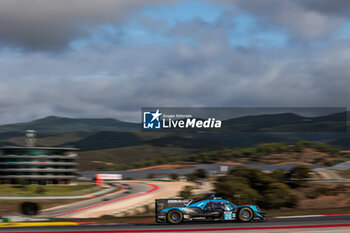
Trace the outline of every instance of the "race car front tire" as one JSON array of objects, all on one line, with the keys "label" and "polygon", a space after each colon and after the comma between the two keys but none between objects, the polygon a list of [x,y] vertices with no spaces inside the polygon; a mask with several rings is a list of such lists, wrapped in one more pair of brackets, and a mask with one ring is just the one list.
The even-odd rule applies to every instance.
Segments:
[{"label": "race car front tire", "polygon": [[238,220],[241,222],[247,222],[252,221],[254,217],[254,213],[251,208],[247,207],[245,207],[241,208],[238,212]]},{"label": "race car front tire", "polygon": [[173,224],[178,224],[182,222],[183,220],[183,213],[179,210],[175,210],[177,209],[169,211],[167,215],[167,219],[168,223]]}]

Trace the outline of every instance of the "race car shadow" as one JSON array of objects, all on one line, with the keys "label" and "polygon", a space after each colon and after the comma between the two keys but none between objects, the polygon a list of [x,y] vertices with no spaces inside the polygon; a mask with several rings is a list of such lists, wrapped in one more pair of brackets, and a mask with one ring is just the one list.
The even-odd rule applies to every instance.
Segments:
[{"label": "race car shadow", "polygon": [[[214,221],[216,220],[211,221],[205,220],[207,221],[186,221],[176,225],[198,225],[209,224],[207,225],[214,224],[233,224],[231,223],[239,224],[256,223],[266,222],[269,220],[264,221],[262,220],[255,220],[248,222],[242,222],[234,220],[232,221]],[[173,225],[175,224],[165,223],[153,223],[145,224],[145,222],[143,225]],[[139,225],[138,223],[137,225]],[[141,225],[143,224],[139,224]]]}]

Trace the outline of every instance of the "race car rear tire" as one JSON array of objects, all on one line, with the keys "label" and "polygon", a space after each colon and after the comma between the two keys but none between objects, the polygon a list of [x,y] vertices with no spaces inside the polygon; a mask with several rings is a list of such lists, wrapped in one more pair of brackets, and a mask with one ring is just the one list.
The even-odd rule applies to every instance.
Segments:
[{"label": "race car rear tire", "polygon": [[178,224],[182,222],[183,220],[183,213],[179,210],[175,210],[177,209],[169,211],[167,215],[167,219],[168,223],[173,224]]},{"label": "race car rear tire", "polygon": [[241,222],[247,222],[252,221],[254,217],[254,213],[252,209],[248,207],[245,207],[241,208],[238,212],[238,220]]}]

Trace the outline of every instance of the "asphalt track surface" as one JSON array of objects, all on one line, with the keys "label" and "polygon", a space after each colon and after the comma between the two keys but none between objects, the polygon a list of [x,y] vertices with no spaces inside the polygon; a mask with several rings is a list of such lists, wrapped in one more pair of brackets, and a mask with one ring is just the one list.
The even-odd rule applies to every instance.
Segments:
[{"label": "asphalt track surface", "polygon": [[71,204],[56,208],[53,208],[41,211],[38,217],[51,217],[53,218],[58,217],[63,218],[70,217],[71,215],[89,208],[93,208],[95,206],[107,204],[116,200],[130,196],[147,191],[151,189],[151,187],[145,184],[139,183],[129,183],[123,182],[129,186],[125,187],[125,185],[121,190],[104,196],[91,199],[77,202],[78,203]]},{"label": "asphalt track surface", "polygon": [[42,227],[1,228],[0,232],[44,232],[48,233],[55,232],[62,232],[66,233],[70,232],[93,233],[99,232],[104,233],[135,232],[216,232],[272,232],[276,233],[281,232],[303,232],[307,232],[311,229],[314,232],[350,232],[350,214],[345,215],[322,216],[318,217],[300,217],[278,218],[269,219],[267,222],[260,222],[240,223],[236,222],[220,223],[187,223],[179,225],[159,224],[154,223],[144,224],[116,224],[94,225],[89,225]]}]

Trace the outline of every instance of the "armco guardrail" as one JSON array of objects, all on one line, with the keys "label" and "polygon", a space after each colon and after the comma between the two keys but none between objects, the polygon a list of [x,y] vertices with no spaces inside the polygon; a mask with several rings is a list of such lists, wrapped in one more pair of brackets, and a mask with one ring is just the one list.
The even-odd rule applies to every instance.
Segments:
[{"label": "armco guardrail", "polygon": [[342,183],[346,183],[350,182],[350,179],[308,179],[308,181],[313,182],[327,182]]}]

